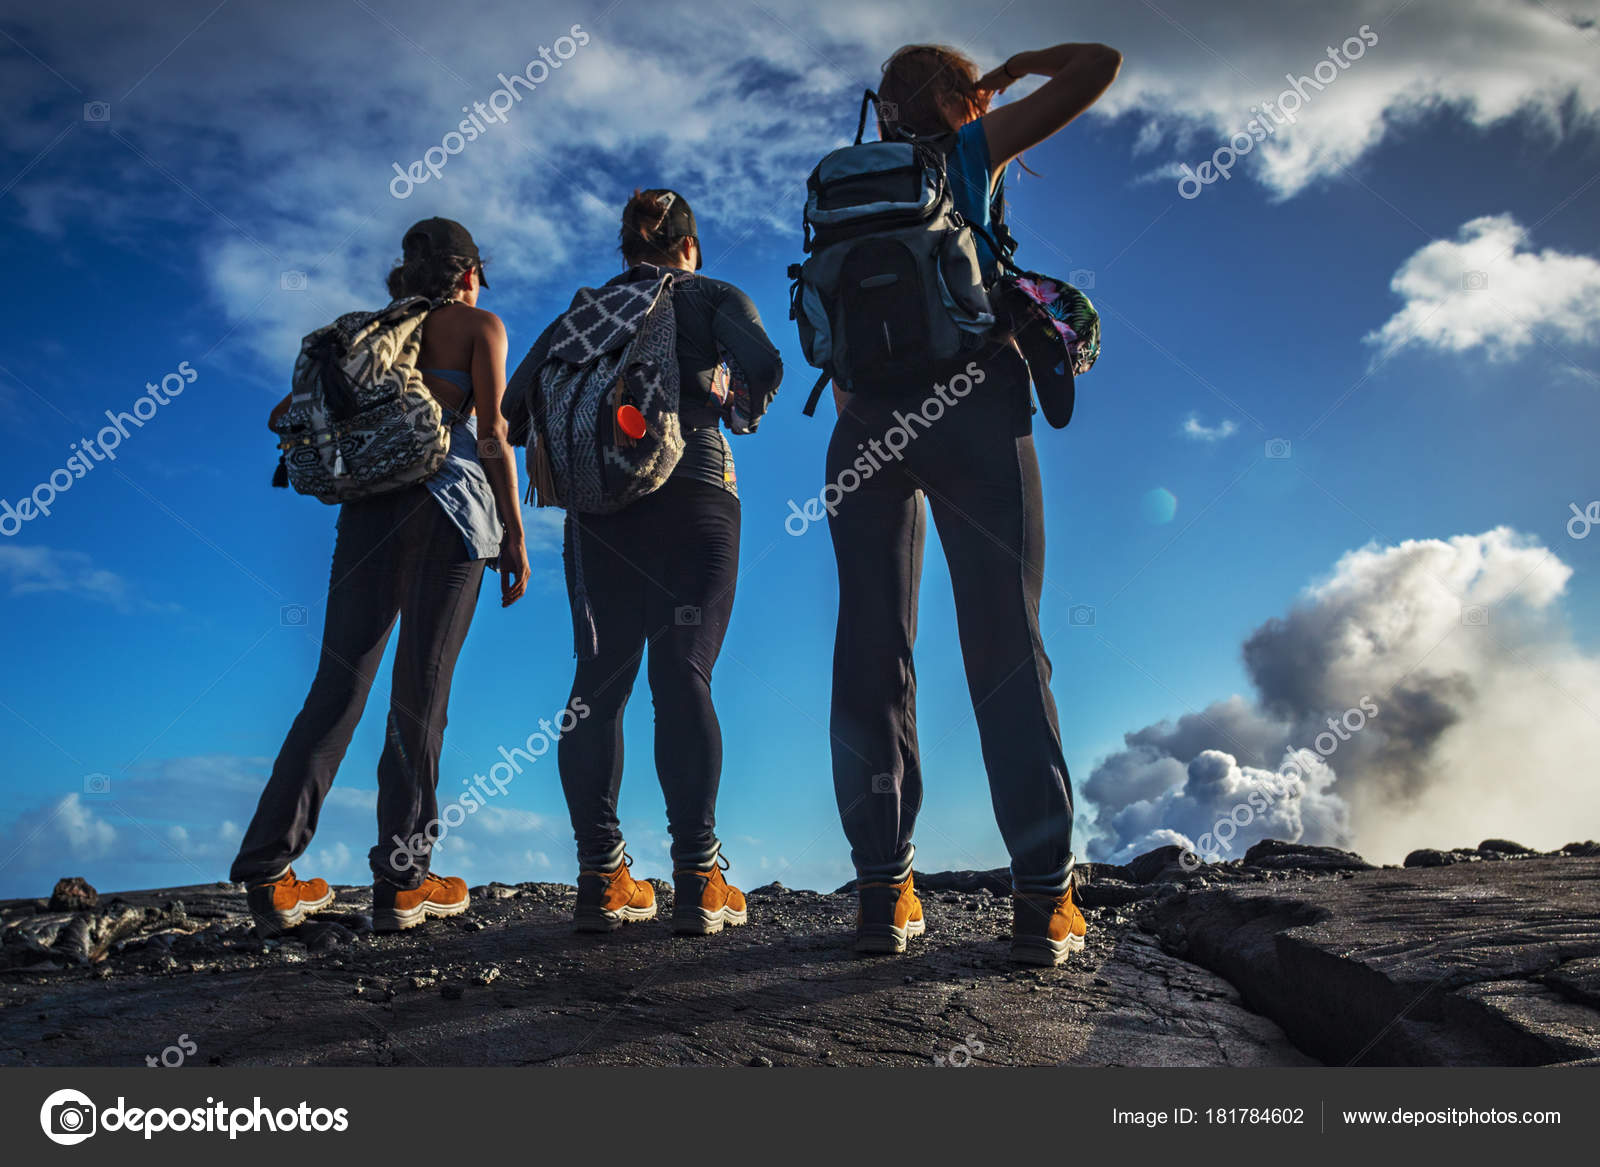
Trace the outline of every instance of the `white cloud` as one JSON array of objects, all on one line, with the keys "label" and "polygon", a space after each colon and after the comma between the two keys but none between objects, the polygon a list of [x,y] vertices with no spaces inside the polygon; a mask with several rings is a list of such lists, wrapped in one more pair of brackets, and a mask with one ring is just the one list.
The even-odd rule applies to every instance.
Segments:
[{"label": "white cloud", "polygon": [[563,547],[565,512],[557,508],[523,506],[524,526],[528,550],[531,557],[542,552],[559,554]]},{"label": "white cloud", "polygon": [[1209,426],[1201,422],[1197,415],[1191,414],[1183,424],[1182,433],[1190,439],[1207,443],[1213,443],[1230,437],[1238,430],[1237,423],[1230,419],[1224,419],[1214,426]]},{"label": "white cloud", "polygon": [[[840,0],[707,7],[683,2],[560,14],[505,1],[475,6],[472,20],[452,20],[421,0],[383,6],[381,22],[362,4],[321,12],[316,37],[275,7],[226,6],[205,22],[210,0],[179,1],[144,19],[114,17],[88,0],[65,0],[19,16],[8,31],[60,74],[115,102],[107,126],[83,123],[81,94],[32,61],[18,60],[0,82],[7,109],[38,111],[0,124],[0,142],[22,167],[68,127],[71,131],[12,191],[28,226],[69,242],[81,222],[124,240],[178,223],[204,258],[210,292],[256,354],[281,369],[304,333],[351,305],[373,301],[404,225],[428,213],[452,213],[468,221],[493,260],[490,308],[615,270],[615,215],[632,186],[662,181],[692,192],[711,255],[798,234],[799,183],[817,157],[852,131],[856,99],[884,57],[911,32],[897,7]],[[1593,124],[1600,105],[1600,72],[1593,68],[1600,0],[1570,0],[1561,9],[1509,0],[1338,0],[1313,6],[1269,0],[1164,0],[1163,5],[1104,5],[1081,16],[1071,35],[1113,44],[1126,54],[1123,75],[1092,116],[1131,116],[1144,152],[1170,142],[1181,161],[1195,161],[1245,124],[1251,110],[1367,24],[1380,39],[1242,164],[1281,197],[1355,162],[1379,142],[1445,107],[1480,128],[1527,115],[1554,141]],[[461,105],[489,99],[500,72],[515,72],[567,29],[576,15],[593,40],[405,201],[389,196],[394,162],[406,167],[462,120]],[[1058,4],[1021,0],[997,23],[987,12],[949,1],[919,7],[915,36],[957,43],[985,63],[1062,38]],[[304,293],[279,289],[283,269],[309,272]]]},{"label": "white cloud", "polygon": [[[1234,850],[1267,836],[1354,847],[1372,859],[1391,862],[1417,846],[1463,846],[1494,835],[1548,848],[1593,835],[1600,824],[1600,788],[1590,779],[1585,760],[1600,754],[1600,660],[1574,646],[1557,610],[1572,570],[1538,542],[1501,527],[1481,534],[1371,546],[1348,553],[1282,617],[1269,620],[1248,637],[1242,652],[1258,696],[1221,700],[1194,714],[1126,734],[1126,747],[1096,766],[1083,791],[1097,812],[1093,853],[1126,858],[1152,844],[1153,832],[1169,830],[1197,841],[1271,778],[1291,750],[1304,773],[1238,830]],[[1356,732],[1332,737],[1328,718],[1341,719],[1367,697],[1379,710]]]},{"label": "white cloud", "polygon": [[296,862],[297,872],[302,878],[322,878],[336,881],[363,880],[368,870],[365,853],[357,857],[345,842],[337,841],[326,844],[315,844]]},{"label": "white cloud", "polygon": [[488,834],[497,836],[512,833],[549,831],[549,827],[544,817],[530,811],[507,807],[500,807],[487,804],[468,821]]},{"label": "white cloud", "polygon": [[122,576],[98,566],[95,558],[85,553],[42,546],[0,545],[0,579],[6,580],[9,596],[16,597],[52,593],[69,595],[109,604],[123,612],[136,606],[130,585]]},{"label": "white cloud", "polygon": [[0,848],[0,866],[29,867],[70,861],[76,863],[101,859],[112,852],[118,841],[118,831],[77,793],[70,793],[46,806],[18,815],[7,831],[4,848]]},{"label": "white cloud", "polygon": [[1527,249],[1528,233],[1508,214],[1478,217],[1462,226],[1455,239],[1430,242],[1407,259],[1395,274],[1389,287],[1405,300],[1402,309],[1365,339],[1387,353],[1411,345],[1458,353],[1481,348],[1492,360],[1513,357],[1543,337],[1582,343],[1600,339],[1600,264],[1593,257]]},{"label": "white cloud", "polygon": [[1480,129],[1523,115],[1554,140],[1575,122],[1593,126],[1600,103],[1600,72],[1593,67],[1600,5],[1590,0],[1554,7],[1506,0],[1435,0],[1398,5],[1381,0],[1343,0],[1314,4],[1284,4],[1277,0],[1240,0],[1224,5],[1195,2],[1108,6],[1081,32],[1121,47],[1127,60],[1121,78],[1102,102],[1104,113],[1133,113],[1144,121],[1139,144],[1149,152],[1160,142],[1173,141],[1182,162],[1197,164],[1247,125],[1261,101],[1274,101],[1295,78],[1313,77],[1314,67],[1366,25],[1377,39],[1321,90],[1303,85],[1308,98],[1292,125],[1283,125],[1245,156],[1240,166],[1280,198],[1292,196],[1316,180],[1338,175],[1391,135],[1406,132],[1424,117],[1448,109]]}]

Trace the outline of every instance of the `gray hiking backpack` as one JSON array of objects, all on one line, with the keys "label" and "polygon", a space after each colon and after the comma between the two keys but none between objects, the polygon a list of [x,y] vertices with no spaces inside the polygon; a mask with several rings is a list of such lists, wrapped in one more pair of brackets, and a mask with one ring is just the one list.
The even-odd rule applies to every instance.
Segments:
[{"label": "gray hiking backpack", "polygon": [[[551,325],[549,346],[522,394],[507,394],[506,413],[514,444],[526,444],[531,497],[540,505],[565,507],[569,525],[580,524],[585,515],[614,513],[658,489],[675,469],[684,449],[679,413],[679,372],[672,272],[664,270],[652,278],[578,290],[568,310]],[[571,539],[573,574],[571,598],[576,656],[587,661],[598,654],[598,632],[585,581],[581,538]]]},{"label": "gray hiking backpack", "polygon": [[876,96],[869,89],[863,98],[855,143],[826,154],[808,178],[804,223],[806,261],[791,266],[791,311],[807,362],[823,371],[803,410],[810,416],[823,388],[831,378],[845,391],[865,391],[932,374],[943,363],[982,346],[995,322],[974,241],[975,228],[955,209],[945,164],[955,136],[862,142],[867,113]]},{"label": "gray hiking backpack", "polygon": [[679,377],[671,272],[653,278],[579,290],[566,313],[557,319],[546,356],[528,389],[534,440],[528,448],[529,472],[539,505],[556,505],[576,513],[611,514],[659,488],[679,462],[684,447],[679,418]]},{"label": "gray hiking backpack", "polygon": [[439,469],[450,451],[450,432],[441,406],[424,383],[417,366],[423,322],[435,303],[422,296],[396,300],[380,311],[348,313],[305,337],[294,368],[290,405],[273,427],[280,436],[280,462],[273,485],[288,486],[331,505],[364,498],[423,481]]}]

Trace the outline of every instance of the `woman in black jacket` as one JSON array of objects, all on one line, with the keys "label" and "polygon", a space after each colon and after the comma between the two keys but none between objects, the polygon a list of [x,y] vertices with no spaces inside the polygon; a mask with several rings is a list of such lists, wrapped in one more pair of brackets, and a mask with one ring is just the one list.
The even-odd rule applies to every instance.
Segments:
[{"label": "woman in black jacket", "polygon": [[[702,935],[747,922],[744,896],[726,883],[714,823],[722,759],[721,733],[709,686],[731,613],[738,567],[740,509],[732,455],[719,423],[734,379],[748,389],[749,411],[738,418],[736,432],[751,432],[775,394],[782,375],[781,360],[749,298],[735,286],[697,273],[703,261],[694,216],[686,200],[673,190],[636,191],[623,212],[619,246],[628,269],[611,282],[659,279],[664,269],[672,271],[684,453],[664,486],[614,515],[567,514],[564,552],[569,598],[575,592],[575,544],[597,636],[598,655],[578,662],[571,694],[591,711],[561,737],[557,757],[577,842],[580,871],[575,926],[579,931],[607,931],[657,914],[652,886],[631,877],[616,811],[623,763],[622,716],[648,642],[648,675],[655,711],[655,758],[667,808],[675,881],[674,931]],[[508,395],[521,396],[546,357],[549,329],[513,376]]]}]

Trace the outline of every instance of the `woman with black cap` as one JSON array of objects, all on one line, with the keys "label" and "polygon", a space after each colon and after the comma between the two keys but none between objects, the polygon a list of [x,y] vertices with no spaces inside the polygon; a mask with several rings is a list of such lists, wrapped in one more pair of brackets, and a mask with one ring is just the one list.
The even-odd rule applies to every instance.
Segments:
[{"label": "woman with black cap", "polygon": [[[575,587],[574,550],[578,553],[598,641],[598,656],[578,662],[571,696],[586,702],[592,712],[559,740],[559,767],[578,846],[580,871],[575,926],[582,931],[605,931],[657,914],[652,885],[632,878],[616,811],[622,770],[622,718],[647,642],[649,646],[648,677],[655,709],[655,760],[667,807],[675,881],[674,930],[684,934],[706,934],[746,920],[744,896],[725,882],[714,822],[722,759],[721,734],[709,686],[731,613],[738,567],[740,508],[731,453],[719,425],[733,380],[741,380],[749,395],[734,432],[751,432],[775,395],[782,373],[781,360],[748,296],[731,284],[697,274],[703,260],[694,215],[685,199],[672,190],[635,191],[621,216],[620,249],[628,268],[610,283],[659,279],[664,268],[672,271],[684,453],[665,485],[615,515],[567,515],[564,552],[570,596]],[[546,358],[549,329],[514,373],[509,393],[520,395]]]},{"label": "woman with black cap", "polygon": [[[268,932],[293,926],[334,899],[325,880],[298,880],[290,865],[310,844],[323,803],[354,732],[395,622],[400,624],[385,745],[378,766],[378,842],[368,857],[374,876],[374,928],[390,932],[467,910],[466,882],[429,871],[431,844],[438,836],[437,782],[448,698],[455,664],[472,620],[485,566],[499,565],[503,607],[523,596],[528,570],[514,461],[509,456],[501,404],[505,383],[506,331],[499,317],[476,307],[480,289],[487,286],[478,249],[466,227],[437,217],[416,224],[403,237],[403,259],[387,276],[392,299],[421,295],[437,303],[424,322],[418,365],[451,424],[449,453],[443,466],[423,482],[343,504],[340,511],[319,665],[309,696],[287,736],[229,877],[246,884],[251,913]],[[287,396],[273,411],[273,421],[290,405]]]}]

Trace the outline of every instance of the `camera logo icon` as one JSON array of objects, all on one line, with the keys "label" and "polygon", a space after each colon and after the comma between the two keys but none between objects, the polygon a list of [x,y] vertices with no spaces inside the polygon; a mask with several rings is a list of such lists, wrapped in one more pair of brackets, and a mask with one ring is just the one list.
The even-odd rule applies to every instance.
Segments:
[{"label": "camera logo icon", "polygon": [[674,611],[674,619],[677,626],[684,627],[701,626],[701,609],[696,606],[685,605],[676,607]]},{"label": "camera logo icon", "polygon": [[93,1136],[97,1130],[97,1109],[92,1100],[78,1090],[62,1089],[51,1093],[43,1103],[40,1113],[41,1126],[46,1136],[53,1142],[60,1145],[75,1145]]},{"label": "camera logo icon", "polygon": [[285,627],[305,627],[308,623],[308,611],[305,606],[297,604],[291,604],[280,607],[280,624]]},{"label": "camera logo icon", "polygon": [[1461,617],[1462,625],[1468,627],[1483,627],[1489,624],[1489,609],[1483,605],[1467,605],[1462,608]]},{"label": "camera logo icon", "polygon": [[91,123],[104,123],[109,122],[111,115],[111,104],[103,101],[91,101],[85,103],[83,109],[83,121]]},{"label": "camera logo icon", "polygon": [[1486,290],[1489,285],[1489,274],[1484,271],[1473,270],[1464,272],[1462,276],[1462,286],[1464,291],[1477,291]]},{"label": "camera logo icon", "polygon": [[281,273],[280,278],[280,289],[286,291],[303,291],[307,289],[308,282],[306,273],[302,271],[289,270]]},{"label": "camera logo icon", "polygon": [[1093,605],[1083,604],[1077,604],[1069,608],[1068,615],[1069,625],[1073,627],[1093,627],[1096,622],[1096,610]]},{"label": "camera logo icon", "polygon": [[1096,271],[1088,269],[1074,269],[1069,273],[1068,282],[1080,290],[1093,290],[1096,286]]},{"label": "camera logo icon", "polygon": [[873,775],[871,779],[871,791],[875,794],[892,794],[895,790],[894,776],[890,773],[885,772]]},{"label": "camera logo icon", "polygon": [[1283,460],[1291,458],[1291,443],[1288,439],[1280,438],[1268,439],[1265,445],[1265,457],[1269,459]]},{"label": "camera logo icon", "polygon": [[102,796],[109,795],[111,790],[111,777],[104,773],[93,773],[85,776],[83,786],[84,794],[91,796]]}]

